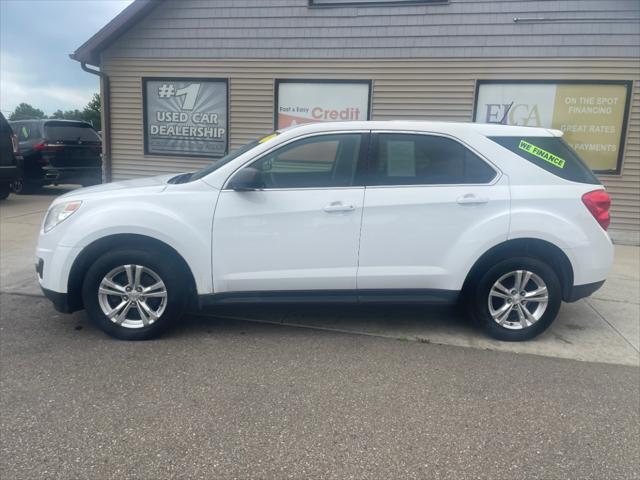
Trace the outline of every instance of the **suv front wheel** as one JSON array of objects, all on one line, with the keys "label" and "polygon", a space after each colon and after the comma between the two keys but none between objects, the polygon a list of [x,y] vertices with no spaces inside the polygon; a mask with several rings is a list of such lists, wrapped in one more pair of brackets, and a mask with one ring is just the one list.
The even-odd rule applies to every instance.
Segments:
[{"label": "suv front wheel", "polygon": [[107,334],[123,340],[144,340],[157,337],[182,315],[185,305],[186,294],[185,281],[178,265],[170,258],[160,252],[123,249],[105,253],[95,261],[86,274],[83,286],[83,299],[85,308],[90,319]]},{"label": "suv front wheel", "polygon": [[473,291],[470,300],[471,313],[483,329],[491,336],[497,339],[507,341],[521,341],[531,339],[547,329],[557,316],[561,303],[561,287],[558,277],[551,267],[539,260],[527,257],[520,257],[501,261],[492,267],[480,278]]}]

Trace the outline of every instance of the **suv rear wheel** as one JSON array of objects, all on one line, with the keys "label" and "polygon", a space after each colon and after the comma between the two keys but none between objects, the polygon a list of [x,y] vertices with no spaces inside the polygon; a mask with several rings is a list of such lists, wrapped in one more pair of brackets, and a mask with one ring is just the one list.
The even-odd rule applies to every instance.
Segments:
[{"label": "suv rear wheel", "polygon": [[185,283],[180,267],[173,260],[160,252],[123,249],[105,253],[95,261],[86,274],[83,286],[83,297],[85,308],[91,320],[106,333],[117,338],[127,340],[145,340],[159,336],[176,320],[183,314],[186,296]]},{"label": "suv rear wheel", "polygon": [[527,257],[520,257],[501,261],[489,269],[480,279],[471,295],[470,302],[471,313],[483,329],[491,336],[497,339],[507,341],[521,341],[530,339],[542,333],[556,319],[561,303],[561,287],[558,277],[551,267],[539,260]]}]

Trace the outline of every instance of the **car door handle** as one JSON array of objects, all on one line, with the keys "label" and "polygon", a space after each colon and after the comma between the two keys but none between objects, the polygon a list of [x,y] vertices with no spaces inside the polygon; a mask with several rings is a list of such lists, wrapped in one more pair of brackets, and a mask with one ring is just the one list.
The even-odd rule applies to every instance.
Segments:
[{"label": "car door handle", "polygon": [[467,194],[462,196],[457,199],[457,203],[462,205],[475,204],[483,204],[489,202],[489,198],[476,196],[475,194]]},{"label": "car door handle", "polygon": [[354,205],[344,204],[341,202],[333,202],[322,209],[327,213],[332,213],[347,212],[354,211],[355,209]]}]

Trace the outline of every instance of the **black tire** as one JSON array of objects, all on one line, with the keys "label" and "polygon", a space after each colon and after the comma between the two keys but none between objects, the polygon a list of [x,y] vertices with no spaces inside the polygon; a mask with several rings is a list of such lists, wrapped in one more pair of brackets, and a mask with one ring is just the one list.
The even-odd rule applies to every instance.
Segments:
[{"label": "black tire", "polygon": [[0,200],[3,200],[7,199],[11,191],[10,185],[11,184],[7,183],[2,182],[4,183],[0,183]]},{"label": "black tire", "polygon": [[[82,291],[84,306],[88,316],[93,323],[110,336],[123,340],[146,340],[158,337],[180,318],[184,311],[188,292],[187,286],[188,282],[178,261],[168,253],[159,250],[119,249],[104,253],[91,266],[85,275]],[[131,328],[120,325],[109,319],[100,306],[98,291],[103,278],[109,273],[121,266],[127,265],[139,265],[154,272],[164,283],[166,287],[166,306],[158,319],[148,325],[137,328]],[[117,303],[117,297],[109,297],[110,301]],[[136,307],[133,307],[132,316],[136,316]]]},{"label": "black tire", "polygon": [[18,195],[23,195],[33,193],[35,190],[35,186],[26,181],[24,178],[18,178],[11,184],[11,188],[14,193]]},{"label": "black tire", "polygon": [[[471,286],[471,290],[468,301],[468,307],[473,318],[489,336],[502,341],[524,341],[535,337],[547,329],[555,319],[559,311],[562,300],[561,285],[557,275],[551,267],[542,261],[528,257],[517,257],[500,261],[480,276],[476,284]],[[548,297],[548,302],[545,311],[536,322],[524,328],[514,329],[507,328],[493,319],[489,309],[489,293],[496,282],[505,275],[519,270],[523,270],[531,272],[539,277],[546,285]],[[518,318],[517,306],[509,318],[514,319]],[[529,310],[537,308],[538,303],[530,301]],[[514,300],[502,300],[506,302]]]}]

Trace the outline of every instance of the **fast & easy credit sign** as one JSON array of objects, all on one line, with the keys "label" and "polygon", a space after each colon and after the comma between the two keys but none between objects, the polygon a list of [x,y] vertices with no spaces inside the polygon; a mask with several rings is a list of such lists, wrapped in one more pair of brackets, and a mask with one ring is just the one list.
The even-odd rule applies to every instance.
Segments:
[{"label": "fast & easy credit sign", "polygon": [[276,130],[302,124],[322,122],[368,120],[370,116],[371,81],[349,80],[287,80],[276,80],[276,109],[275,124]]}]

